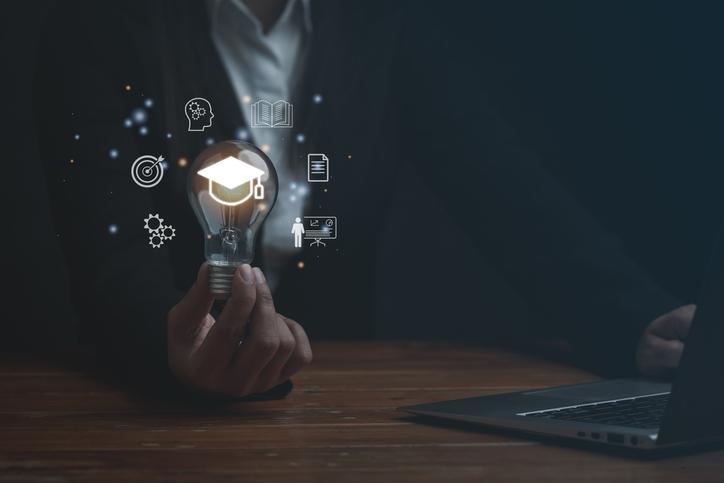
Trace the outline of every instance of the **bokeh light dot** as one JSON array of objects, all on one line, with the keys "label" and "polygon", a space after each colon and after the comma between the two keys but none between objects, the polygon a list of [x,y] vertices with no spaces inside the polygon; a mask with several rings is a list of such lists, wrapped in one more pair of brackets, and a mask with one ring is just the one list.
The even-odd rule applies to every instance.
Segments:
[{"label": "bokeh light dot", "polygon": [[143,124],[146,122],[147,118],[147,114],[145,110],[141,108],[137,108],[132,111],[131,116],[131,117],[136,124]]},{"label": "bokeh light dot", "polygon": [[113,159],[114,159],[118,158],[119,154],[118,150],[114,148],[111,148],[109,151],[109,156]]},{"label": "bokeh light dot", "polygon": [[249,137],[249,133],[247,129],[243,128],[239,128],[238,130],[237,128],[236,135],[237,139],[243,140],[247,140]]}]

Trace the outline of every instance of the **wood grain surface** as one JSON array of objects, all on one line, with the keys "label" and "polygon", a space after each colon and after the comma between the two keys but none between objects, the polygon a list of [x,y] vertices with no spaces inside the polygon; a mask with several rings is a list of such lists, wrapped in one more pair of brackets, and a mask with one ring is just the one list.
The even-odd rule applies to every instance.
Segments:
[{"label": "wood grain surface", "polygon": [[655,460],[641,460],[461,426],[423,424],[395,409],[402,405],[595,380],[593,376],[581,370],[505,350],[460,345],[379,343],[316,343],[314,363],[295,379],[295,391],[285,400],[205,406],[151,400],[123,390],[76,367],[4,357],[0,366],[0,481],[165,482],[317,482],[326,481],[433,482],[493,481],[526,482],[634,481],[639,482],[724,482],[724,451],[711,451]]}]

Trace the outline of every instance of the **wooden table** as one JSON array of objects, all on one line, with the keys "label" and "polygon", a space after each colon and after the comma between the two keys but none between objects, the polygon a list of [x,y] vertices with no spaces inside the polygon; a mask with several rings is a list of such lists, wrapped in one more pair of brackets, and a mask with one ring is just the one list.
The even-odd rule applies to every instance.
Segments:
[{"label": "wooden table", "polygon": [[494,349],[445,345],[374,343],[315,344],[315,363],[295,378],[296,390],[284,401],[238,403],[212,408],[149,401],[76,371],[42,363],[5,359],[0,368],[0,481],[174,482],[261,481],[298,482],[341,481],[427,482],[484,481],[558,482],[563,481],[724,482],[724,450],[654,461],[645,461],[564,447],[473,429],[420,424],[395,409],[400,405],[593,380],[593,376],[582,371],[532,357]]}]

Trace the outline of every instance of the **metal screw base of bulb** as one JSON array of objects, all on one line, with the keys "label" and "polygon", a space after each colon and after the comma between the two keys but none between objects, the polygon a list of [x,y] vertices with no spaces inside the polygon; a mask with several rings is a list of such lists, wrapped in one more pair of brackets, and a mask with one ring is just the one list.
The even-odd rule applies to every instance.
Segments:
[{"label": "metal screw base of bulb", "polygon": [[209,275],[209,289],[216,299],[224,300],[229,298],[231,294],[233,277],[237,267],[235,266],[222,266],[208,265]]}]

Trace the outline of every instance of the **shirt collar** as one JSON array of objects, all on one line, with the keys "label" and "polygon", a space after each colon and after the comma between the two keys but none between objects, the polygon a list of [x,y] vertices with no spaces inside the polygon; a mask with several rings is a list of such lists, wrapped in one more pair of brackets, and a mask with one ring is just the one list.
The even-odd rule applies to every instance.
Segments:
[{"label": "shirt collar", "polygon": [[[249,10],[243,0],[207,0],[207,8],[209,12],[209,17],[213,25],[216,21],[219,8],[222,2],[228,2],[240,11],[245,22],[247,22],[249,28],[253,28],[259,35],[262,35],[262,28],[260,23],[253,13]],[[310,0],[287,0],[287,3],[274,28],[281,23],[285,22],[293,13],[295,8],[301,8],[304,27],[307,33],[311,33],[313,27]]]}]

